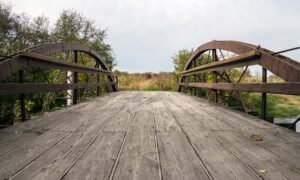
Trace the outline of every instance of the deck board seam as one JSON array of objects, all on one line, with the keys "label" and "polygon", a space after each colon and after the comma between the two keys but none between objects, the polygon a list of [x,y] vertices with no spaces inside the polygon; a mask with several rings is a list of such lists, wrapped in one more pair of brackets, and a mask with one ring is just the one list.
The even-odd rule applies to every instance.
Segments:
[{"label": "deck board seam", "polygon": [[[178,93],[181,95],[185,96],[189,98],[192,98],[198,102],[199,102],[199,100],[203,101],[208,104],[205,105],[208,106],[215,107],[223,113],[230,116],[233,114],[227,112],[230,111],[232,111],[232,113],[236,113],[244,116],[247,118],[254,120],[256,122],[260,122],[258,123],[264,122],[262,123],[267,123],[272,127],[266,128],[259,128],[263,130],[264,129],[269,130],[272,128],[281,128],[281,127],[276,125],[262,120],[254,116],[247,113],[244,113],[235,109],[225,106],[222,105],[208,100],[200,97],[194,96],[188,94],[182,93]],[[276,136],[281,139],[287,141],[298,146],[300,144],[298,144],[294,142],[284,138],[280,136]],[[240,118],[235,115],[232,115],[236,118],[238,119]],[[229,110],[228,111],[224,111],[227,110]]]},{"label": "deck board seam", "polygon": [[[257,177],[261,179],[264,179],[261,175],[256,172],[251,166],[246,163],[238,156],[224,143],[218,139],[214,132],[215,131],[230,131],[235,132],[235,128],[230,125],[230,124],[223,121],[225,124],[232,128],[231,130],[212,130],[205,125],[205,124],[200,121],[197,121],[200,123],[205,127],[209,129],[210,134],[212,134],[215,139],[221,144],[223,144],[226,149],[235,157],[243,164]],[[209,113],[210,115],[214,117],[217,117],[213,115],[213,113]],[[207,113],[208,113],[205,109],[201,109],[204,111]],[[195,119],[194,116],[193,119]]]},{"label": "deck board seam", "polygon": [[57,145],[68,137],[72,135],[72,133],[70,133],[68,134],[59,141],[57,142],[42,153],[28,163],[22,167],[14,173],[9,177],[10,179],[17,175],[17,174],[27,167],[34,162],[39,158],[45,154],[53,149]]},{"label": "deck board seam", "polygon": [[226,149],[230,152],[242,163],[253,173],[254,173],[254,175],[263,180],[264,180],[264,177],[256,172],[252,167],[245,162],[235,153],[224,143],[222,143],[222,141],[220,139],[219,140],[215,134],[214,136],[219,143],[223,144]]},{"label": "deck board seam", "polygon": [[[223,131],[231,131],[249,140],[255,146],[259,148],[261,148],[274,155],[277,159],[278,160],[299,170],[299,168],[293,163],[281,157],[268,149],[263,145],[255,142],[241,132],[242,130],[234,128],[231,124],[226,121],[221,121],[233,129],[231,130],[215,130],[209,129],[211,133],[212,133],[214,138],[226,147],[226,149],[230,152],[238,159],[258,177],[264,179],[261,175],[254,170],[251,166],[246,163],[236,154],[224,143],[219,139],[217,137],[214,132]],[[210,111],[205,109],[200,109],[203,111],[204,111],[214,118],[219,118]],[[227,115],[231,115],[231,113],[227,113],[226,111],[221,109],[223,107],[217,109],[221,111],[221,112]],[[271,128],[260,128],[261,130],[265,129],[268,130]],[[202,124],[207,128],[210,128],[206,126],[206,125],[199,121]],[[237,119],[239,119],[236,115],[232,115]],[[255,117],[251,117],[252,119]],[[188,97],[190,97],[189,95]],[[183,100],[182,98],[181,100]],[[209,103],[211,103],[210,101]]]},{"label": "deck board seam", "polygon": [[[60,180],[64,179],[64,178],[71,169],[88,149],[95,141],[99,136],[100,138],[100,135],[105,133],[104,130],[105,128],[109,126],[109,123],[108,122],[121,112],[126,106],[126,104],[129,102],[126,102],[118,112],[114,113],[114,115],[107,119],[104,123],[104,124],[107,123],[92,140],[86,147],[72,163],[65,171],[61,177]],[[134,97],[134,98],[138,96],[138,95]]]},{"label": "deck board seam", "polygon": [[[163,180],[162,171],[160,156],[159,146],[157,138],[158,131],[157,128],[157,122],[154,114],[153,113],[153,118],[155,129],[155,141],[156,147],[157,157],[159,164],[159,169],[158,167],[159,171],[159,174],[160,180]],[[153,100],[150,95],[150,102],[153,103]],[[152,111],[154,111],[153,107],[152,106]]]},{"label": "deck board seam", "polygon": [[[240,132],[242,131],[238,129],[236,129],[227,122],[225,121],[222,122],[224,123],[232,128],[234,130],[210,130],[213,131],[233,131],[233,132],[238,134],[243,137],[244,137],[250,141],[256,146],[260,148],[262,148],[266,150],[267,151],[272,154],[280,160],[290,165],[295,167],[296,169],[300,170],[296,165],[297,164],[292,163],[289,161],[281,157],[272,151],[270,150],[262,144],[258,144],[258,143],[252,140],[247,136]],[[218,116],[216,116],[211,113],[211,117],[212,116],[216,118]],[[268,129],[266,128],[262,128],[262,130],[264,129]],[[204,108],[203,110],[207,112]],[[221,141],[218,140],[220,143]],[[215,138],[217,139],[217,137]]]},{"label": "deck board seam", "polygon": [[[46,133],[46,132],[42,134],[37,136],[37,137],[34,138],[25,143],[20,146],[14,147],[16,148],[11,149],[8,151],[0,155],[0,159],[1,159],[7,155],[7,154],[11,153],[11,152],[21,148],[26,145],[33,142],[38,138],[42,136],[42,135]],[[50,132],[49,130],[48,132]]]},{"label": "deck board seam", "polygon": [[196,154],[201,164],[202,165],[207,176],[210,180],[213,180],[213,178],[208,169],[199,155],[195,149],[195,148],[192,143],[190,139],[186,133],[183,129],[175,116],[170,110],[166,104],[165,104],[163,100],[162,102],[165,106],[167,110],[167,113],[174,118],[174,119],[180,128],[184,135],[187,139],[188,142],[191,146],[193,150]]},{"label": "deck board seam", "polygon": [[[126,132],[125,130],[125,134],[120,148],[118,152],[118,154],[111,171],[108,179],[111,180],[114,178],[114,174],[116,169],[118,165],[119,159],[121,155],[123,148],[127,138],[128,132],[130,128],[132,125],[137,113],[135,111],[131,119],[130,120],[129,127],[128,125]],[[132,107],[132,109],[134,109],[138,106],[139,106],[141,102],[140,101],[137,105]],[[133,98],[134,99],[136,99],[140,94],[140,93]]]},{"label": "deck board seam", "polygon": [[118,152],[118,154],[115,162],[111,171],[110,175],[108,179],[111,180],[115,177],[114,176],[116,169],[117,168],[120,157],[125,143],[128,135],[129,130],[131,127],[133,123],[137,113],[135,111],[132,120],[131,118],[130,124],[127,129],[125,135],[123,139],[122,144]]},{"label": "deck board seam", "polygon": [[[1,154],[0,157],[0,159],[4,157],[9,153],[13,151],[21,148],[25,145],[33,142],[38,138],[44,134],[48,132],[67,132],[71,133],[74,132],[82,126],[82,124],[80,127],[73,131],[54,130],[49,130],[40,135],[39,135],[36,137],[21,145],[9,150],[9,151],[6,152]],[[81,105],[77,104],[75,106],[77,107],[68,107],[60,109],[58,109],[56,115],[60,115],[66,113],[67,113],[71,110],[77,110],[81,108],[81,107],[85,105],[86,101],[83,101]],[[34,121],[41,121],[42,117],[41,119],[42,116],[40,116],[33,120]],[[108,95],[105,95],[98,98],[103,98]],[[13,136],[13,135],[14,134],[10,135]],[[92,100],[87,100],[90,101]],[[52,112],[54,112],[53,110]],[[27,122],[29,122],[28,120]],[[50,112],[51,114],[51,111]]]},{"label": "deck board seam", "polygon": [[157,139],[157,134],[158,134],[156,122],[155,116],[153,119],[155,126],[155,141],[157,154],[157,158],[159,163],[159,176],[161,180],[163,180],[162,171],[160,158],[159,145]]}]

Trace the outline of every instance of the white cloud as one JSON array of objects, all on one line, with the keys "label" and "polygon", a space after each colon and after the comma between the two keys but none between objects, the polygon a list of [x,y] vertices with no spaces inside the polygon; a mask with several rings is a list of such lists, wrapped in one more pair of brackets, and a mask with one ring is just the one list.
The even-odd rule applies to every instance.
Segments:
[{"label": "white cloud", "polygon": [[[266,0],[262,1],[258,0],[228,0],[224,1],[220,0],[109,0],[87,0],[83,1],[59,0],[44,1],[38,0],[12,0],[11,2],[16,12],[25,12],[33,16],[43,14],[49,17],[52,23],[56,20],[60,12],[64,9],[73,9],[81,12],[91,19],[94,19],[101,28],[107,28],[109,33],[108,41],[112,44],[119,63],[117,68],[133,72],[154,71],[168,71],[172,70],[172,61],[171,57],[180,49],[185,48],[191,49],[213,39],[229,39],[242,41],[257,44],[275,51],[300,45],[300,20],[300,1],[294,0],[279,1],[275,0]],[[290,53],[291,57],[300,59],[300,52]]]}]

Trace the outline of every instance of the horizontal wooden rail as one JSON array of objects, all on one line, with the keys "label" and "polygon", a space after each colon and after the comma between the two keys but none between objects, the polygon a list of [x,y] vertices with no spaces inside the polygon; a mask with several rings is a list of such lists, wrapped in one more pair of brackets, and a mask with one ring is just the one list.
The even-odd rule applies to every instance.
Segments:
[{"label": "horizontal wooden rail", "polygon": [[27,66],[31,67],[48,68],[54,68],[71,71],[78,72],[86,72],[100,74],[111,74],[111,72],[106,70],[103,70],[98,68],[90,67],[75,63],[65,62],[52,57],[47,56],[34,53],[30,53],[26,52],[20,54],[21,57],[25,57],[28,62],[27,61]]},{"label": "horizontal wooden rail", "polygon": [[23,94],[37,92],[59,91],[63,90],[76,89],[90,88],[102,86],[111,86],[115,84],[114,82],[102,82],[98,83],[85,83],[79,84],[81,83],[65,84],[46,84],[30,83],[26,83],[22,84],[18,83],[6,83],[0,84],[0,95],[17,94]]},{"label": "horizontal wooden rail", "polygon": [[226,69],[244,66],[253,65],[260,63],[258,58],[261,54],[259,51],[255,50],[254,50],[247,53],[242,54],[232,58],[227,59],[220,61],[214,62],[204,65],[194,68],[182,72],[182,76],[185,76],[197,74],[206,72],[219,70],[222,69]]},{"label": "horizontal wooden rail", "polygon": [[190,87],[207,89],[224,90],[233,90],[240,91],[255,92],[270,93],[279,94],[296,95],[300,95],[300,82],[289,82],[287,83],[181,83],[178,85],[185,87]]}]

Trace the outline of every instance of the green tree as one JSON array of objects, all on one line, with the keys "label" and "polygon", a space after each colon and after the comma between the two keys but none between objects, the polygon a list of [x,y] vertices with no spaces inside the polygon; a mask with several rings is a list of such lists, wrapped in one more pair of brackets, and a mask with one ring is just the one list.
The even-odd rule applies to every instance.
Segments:
[{"label": "green tree", "polygon": [[95,22],[85,17],[81,14],[75,11],[69,10],[64,10],[61,14],[55,25],[54,29],[53,34],[54,41],[59,42],[79,42],[87,45],[91,47],[99,53],[105,60],[107,65],[112,69],[116,65],[116,61],[111,46],[104,41],[107,35],[106,30],[102,30],[96,27]]},{"label": "green tree", "polygon": [[180,77],[180,75],[184,69],[185,65],[187,62],[189,58],[193,51],[194,50],[190,50],[182,49],[184,50],[179,50],[178,53],[177,53],[172,57],[174,66],[173,79],[173,89],[174,89],[178,86],[178,82]]},{"label": "green tree", "polygon": [[[63,10],[54,27],[50,27],[49,19],[44,15],[32,18],[23,13],[23,14],[14,14],[11,6],[5,4],[0,1],[0,55],[5,56],[19,51],[25,48],[49,42],[79,42],[95,49],[104,59],[110,68],[117,64],[111,46],[104,41],[107,35],[106,30],[102,30],[96,27],[95,23],[93,21],[86,18],[81,14],[75,11],[71,11]],[[64,105],[65,92],[59,92],[57,93],[51,92],[49,93],[35,93],[26,95],[26,108],[29,113],[36,113],[56,107]],[[25,74],[25,82],[30,83],[65,83],[66,79],[66,75],[63,71],[56,70],[26,69]],[[0,124],[12,124],[14,119],[18,118],[20,109],[18,100],[18,96],[0,96]],[[93,65],[90,57],[84,55],[80,56],[80,62],[86,65]],[[79,81],[87,81],[90,79],[90,75],[81,73],[79,76]],[[18,82],[18,76],[17,74],[2,82]],[[55,54],[61,58],[67,60],[69,56],[63,53],[61,54]]]}]

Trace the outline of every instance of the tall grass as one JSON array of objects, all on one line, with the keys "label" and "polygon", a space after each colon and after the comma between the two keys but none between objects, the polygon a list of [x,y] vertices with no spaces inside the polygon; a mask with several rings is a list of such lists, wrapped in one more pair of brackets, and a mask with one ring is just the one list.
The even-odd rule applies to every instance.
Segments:
[{"label": "tall grass", "polygon": [[126,72],[122,72],[116,71],[115,74],[116,74],[118,78],[118,82],[119,90],[123,90],[152,91],[168,91],[173,90],[175,89],[175,85],[172,80],[172,73],[165,72],[155,73],[133,73],[131,74]]}]

